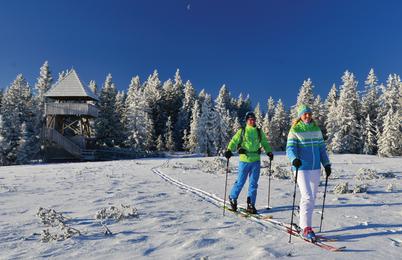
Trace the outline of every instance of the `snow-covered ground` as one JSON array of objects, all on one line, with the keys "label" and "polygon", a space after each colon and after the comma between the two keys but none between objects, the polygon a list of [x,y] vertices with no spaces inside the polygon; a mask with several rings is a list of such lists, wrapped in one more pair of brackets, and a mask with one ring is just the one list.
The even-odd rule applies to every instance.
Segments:
[{"label": "snow-covered ground", "polygon": [[[215,158],[193,157],[178,157],[120,161],[0,167],[0,259],[30,259],[44,257],[90,259],[135,259],[147,257],[157,259],[254,259],[292,257],[303,259],[402,259],[402,158],[379,158],[375,156],[355,155],[332,155],[333,173],[329,181],[324,219],[323,232],[327,237],[335,237],[340,240],[330,244],[348,247],[344,252],[329,252],[294,237],[289,245],[287,234],[263,223],[240,217],[228,212],[223,217],[222,208],[202,193],[223,199],[225,179],[225,162]],[[266,210],[267,202],[268,178],[266,174],[260,177],[257,207],[261,213],[273,215],[276,220],[290,222],[293,185],[290,179],[271,179],[271,210]],[[66,227],[62,230],[59,221],[52,219],[60,227],[52,227],[42,223],[37,214],[40,207],[54,210],[66,218],[58,216]],[[289,164],[283,154],[276,154],[273,166],[277,173],[289,171]],[[359,186],[368,188],[367,192],[339,194],[334,194],[335,185],[349,183],[348,189],[352,190]],[[324,186],[321,187],[314,216],[314,228],[318,230]],[[121,212],[120,218],[99,219],[101,208],[110,213],[110,206],[115,206],[115,212]],[[228,181],[228,191],[236,177],[237,157],[231,158],[231,171]],[[40,242],[46,238],[40,234],[47,228],[51,235],[59,234],[59,241]],[[166,181],[161,173],[179,182],[180,187]],[[245,204],[247,182],[238,201]],[[67,227],[72,229],[71,238],[62,237]],[[189,186],[196,188],[199,192],[188,191]],[[105,235],[106,227],[111,231],[111,235]],[[73,231],[78,229],[80,236]]]}]

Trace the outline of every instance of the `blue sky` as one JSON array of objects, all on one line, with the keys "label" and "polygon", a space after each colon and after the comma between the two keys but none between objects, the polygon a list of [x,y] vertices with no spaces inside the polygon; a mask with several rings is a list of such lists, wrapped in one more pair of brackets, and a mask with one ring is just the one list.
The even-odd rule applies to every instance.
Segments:
[{"label": "blue sky", "polygon": [[204,88],[215,97],[223,83],[227,85],[234,96],[238,96],[240,92],[249,93],[254,104],[258,101],[265,107],[267,98],[272,95],[275,100],[281,98],[287,106],[294,105],[302,81],[310,77],[316,87],[314,93],[326,96],[333,82],[339,86],[343,72],[347,69],[356,74],[360,90],[369,71],[372,66],[381,82],[385,82],[389,73],[401,74],[402,62],[402,1],[365,1],[261,0],[240,1],[228,0],[182,0],[100,1],[80,0],[58,1],[44,0],[30,1],[14,0],[2,2],[0,10],[0,87],[4,88],[12,82],[18,73],[23,73],[30,83],[34,84],[44,61],[48,59],[54,79],[61,70],[74,67],[85,83],[93,79],[101,86],[108,72],[112,73],[114,81],[120,90],[126,89],[132,76],[138,75],[143,82],[154,69],[158,69],[162,81],[172,78],[179,67],[183,80],[190,79],[198,92]]}]

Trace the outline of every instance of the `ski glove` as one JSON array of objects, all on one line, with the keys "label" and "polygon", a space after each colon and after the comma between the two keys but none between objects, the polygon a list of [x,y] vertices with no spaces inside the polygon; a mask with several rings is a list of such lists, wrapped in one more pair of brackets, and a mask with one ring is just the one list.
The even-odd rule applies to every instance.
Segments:
[{"label": "ski glove", "polygon": [[326,176],[329,177],[331,173],[331,165],[328,165],[324,167],[325,169]]},{"label": "ski glove", "polygon": [[272,152],[268,152],[267,155],[271,161],[273,160],[274,156]]},{"label": "ski glove", "polygon": [[239,148],[238,153],[241,154],[246,154],[247,150],[243,148]]},{"label": "ski glove", "polygon": [[297,158],[293,160],[292,165],[297,168],[299,168],[302,164],[301,160]]},{"label": "ski glove", "polygon": [[233,154],[230,150],[226,150],[228,151],[225,151],[224,155],[227,159],[231,159],[230,158]]}]

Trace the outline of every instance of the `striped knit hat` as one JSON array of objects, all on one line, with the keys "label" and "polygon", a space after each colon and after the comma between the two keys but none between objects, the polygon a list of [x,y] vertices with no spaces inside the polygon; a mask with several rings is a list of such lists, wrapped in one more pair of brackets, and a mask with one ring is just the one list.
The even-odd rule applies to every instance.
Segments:
[{"label": "striped knit hat", "polygon": [[312,110],[306,105],[303,104],[299,106],[297,112],[298,112],[298,116],[299,118],[305,113],[312,113]]}]

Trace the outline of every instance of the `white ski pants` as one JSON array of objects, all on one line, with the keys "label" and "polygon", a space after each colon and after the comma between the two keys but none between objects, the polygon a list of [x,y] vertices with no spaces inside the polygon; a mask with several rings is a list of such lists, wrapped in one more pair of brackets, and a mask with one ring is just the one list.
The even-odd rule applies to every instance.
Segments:
[{"label": "white ski pants", "polygon": [[320,180],[320,169],[315,170],[298,170],[297,184],[298,184],[301,196],[299,205],[300,209],[300,217],[299,226],[303,229],[306,227],[312,227],[312,219],[316,196]]}]

